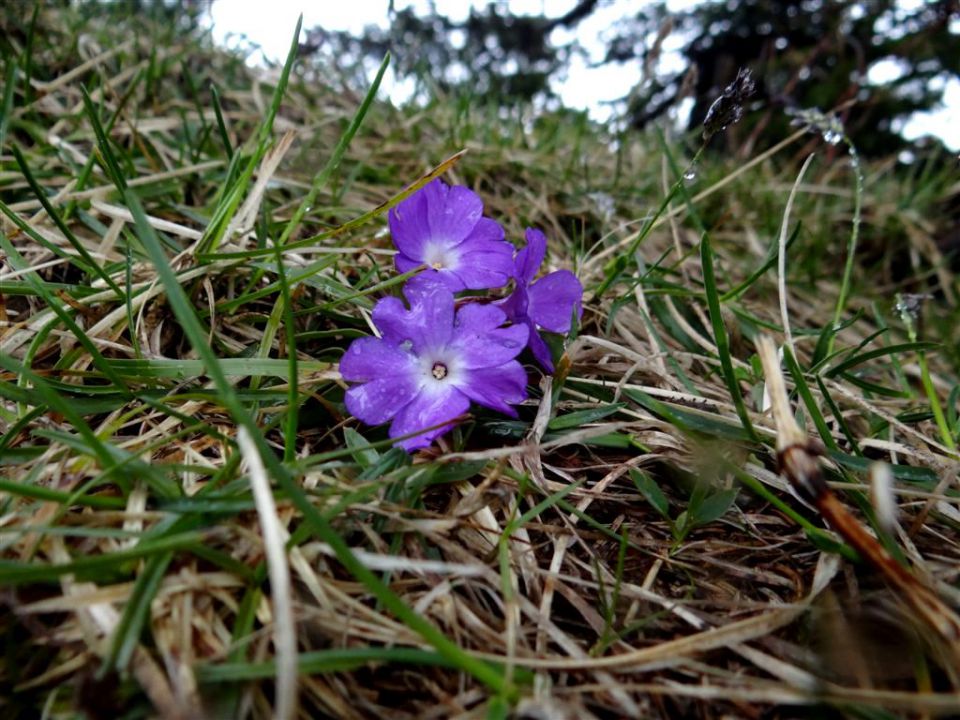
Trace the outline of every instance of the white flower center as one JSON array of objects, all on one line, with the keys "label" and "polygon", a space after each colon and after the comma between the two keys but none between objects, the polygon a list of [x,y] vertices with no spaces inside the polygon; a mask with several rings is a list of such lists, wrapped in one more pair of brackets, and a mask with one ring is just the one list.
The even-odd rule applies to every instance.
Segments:
[{"label": "white flower center", "polygon": [[437,242],[433,242],[426,245],[423,258],[425,263],[432,268],[436,270],[447,269],[454,269],[459,265],[456,253],[452,253],[446,244]]},{"label": "white flower center", "polygon": [[451,385],[457,387],[463,379],[463,371],[456,355],[444,350],[432,351],[420,357],[420,374],[422,387],[431,391],[447,390]]}]

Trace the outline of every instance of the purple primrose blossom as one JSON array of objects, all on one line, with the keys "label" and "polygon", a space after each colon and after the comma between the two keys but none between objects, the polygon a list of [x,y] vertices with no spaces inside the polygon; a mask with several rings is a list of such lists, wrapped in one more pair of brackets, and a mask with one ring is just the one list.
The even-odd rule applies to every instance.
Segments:
[{"label": "purple primrose blossom", "polygon": [[525,235],[527,245],[516,254],[514,274],[516,288],[510,296],[493,304],[502,309],[515,325],[526,325],[529,329],[528,344],[536,360],[549,372],[553,372],[554,368],[549,347],[537,331],[538,327],[553,333],[565,333],[569,331],[574,308],[578,319],[582,316],[582,285],[573,273],[567,270],[554,271],[532,282],[546,255],[546,237],[539,229],[527,228]]},{"label": "purple primrose blossom", "polygon": [[[427,277],[409,282],[403,289],[410,309],[397,297],[386,297],[376,304],[371,317],[382,336],[356,339],[340,361],[340,373],[345,380],[357,383],[346,392],[346,407],[354,416],[371,425],[392,421],[389,431],[390,438],[403,435],[452,420],[468,410],[471,401],[516,417],[516,411],[510,406],[525,399],[527,375],[521,364],[514,359],[523,350],[528,338],[528,329],[523,323],[501,328],[506,319],[504,312],[491,304],[467,303],[455,311],[453,292],[439,277]],[[427,446],[437,437],[453,427],[449,424],[400,441],[396,444],[409,451]]]},{"label": "purple primrose blossom", "polygon": [[424,274],[441,280],[453,292],[469,289],[497,288],[506,285],[512,275],[513,265],[513,248],[504,238],[504,231],[495,220],[482,217],[483,205],[478,195],[464,186],[449,186],[436,178],[389,212],[389,225],[393,240],[399,252],[395,259],[397,270],[403,274],[425,264],[429,269]]}]

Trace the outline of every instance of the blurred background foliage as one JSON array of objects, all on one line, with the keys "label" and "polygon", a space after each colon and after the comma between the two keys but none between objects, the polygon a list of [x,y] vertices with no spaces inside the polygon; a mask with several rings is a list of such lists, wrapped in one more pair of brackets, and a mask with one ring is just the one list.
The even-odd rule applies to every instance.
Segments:
[{"label": "blurred background foliage", "polygon": [[[960,187],[956,184],[957,156],[931,135],[911,142],[900,133],[908,116],[940,105],[947,83],[960,77],[960,0],[934,0],[922,3],[893,0],[830,1],[822,0],[731,0],[699,3],[672,13],[664,3],[639,3],[633,15],[597,36],[597,21],[605,8],[604,0],[580,0],[561,15],[515,15],[502,1],[475,8],[462,20],[444,16],[433,3],[421,13],[383,0],[389,24],[367,26],[360,34],[310,27],[302,35],[297,73],[353,91],[367,86],[372,72],[388,51],[397,80],[412,88],[413,102],[424,107],[453,100],[453,107],[481,107],[502,118],[511,113],[521,123],[527,108],[541,109],[578,127],[591,124],[586,112],[564,108],[556,88],[576,60],[635,67],[603,131],[621,139],[670,127],[692,151],[701,143],[700,127],[710,105],[743,67],[751,70],[757,86],[742,120],[713,139],[708,150],[743,162],[795,132],[796,112],[816,108],[837,114],[845,133],[862,157],[886,162],[903,186],[932,187],[928,178],[939,178],[929,203],[934,212],[917,211],[925,204],[909,193],[893,200],[903,213],[919,212],[934,224],[937,247],[955,258],[960,255]],[[164,27],[171,45],[209,32],[210,0],[128,0],[106,3],[93,0],[52,0],[44,6],[71,5],[80,16],[114,18],[123,27]],[[35,3],[0,3],[0,53],[24,47],[31,37]],[[821,139],[811,136],[809,143],[795,148],[795,161],[812,152]],[[902,230],[885,226],[876,231],[894,245]],[[207,88],[197,86],[190,91],[198,102],[207,103]],[[46,69],[52,77],[71,69],[53,61]],[[76,57],[76,47],[61,46],[63,62]],[[881,78],[870,70],[881,63],[887,67]],[[868,218],[864,235],[872,234]],[[598,60],[597,42],[604,44]]]},{"label": "blurred background foliage", "polygon": [[[789,109],[801,108],[838,109],[849,137],[864,156],[886,155],[908,145],[898,132],[906,116],[935,107],[941,101],[948,78],[960,76],[960,36],[956,35],[958,0],[939,0],[908,9],[896,1],[826,2],[822,0],[729,0],[725,2],[703,2],[681,12],[669,12],[665,3],[647,3],[627,22],[620,23],[607,40],[603,63],[635,63],[637,82],[625,90],[625,121],[630,127],[643,128],[662,119],[685,99],[692,103],[685,129],[694,129],[702,123],[709,106],[742,66],[750,68],[759,84],[752,113],[726,141],[749,154],[759,146],[771,146],[791,132]],[[510,15],[500,3],[473,10],[465,21],[455,22],[435,11],[418,15],[410,7],[392,13],[389,29],[371,26],[359,35],[313,27],[302,47],[304,56],[321,56],[345,69],[359,72],[391,51],[399,77],[416,79],[423,87],[450,93],[466,86],[472,96],[496,103],[555,101],[551,79],[567,71],[572,55],[585,52],[576,30],[602,6],[599,0],[583,0],[560,17]],[[667,36],[682,37],[682,66],[666,73],[656,70]],[[869,68],[878,61],[887,61],[895,71],[884,83],[871,84],[867,78]],[[558,28],[576,39],[556,43]]]},{"label": "blurred background foliage", "polygon": [[[726,149],[745,156],[781,141],[790,131],[792,109],[837,110],[847,134],[862,156],[884,157],[912,145],[899,134],[905,120],[913,113],[934,108],[941,102],[948,80],[960,78],[960,0],[937,0],[910,4],[899,0],[860,0],[852,3],[821,0],[730,0],[698,3],[682,11],[670,12],[664,2],[638,3],[638,11],[604,35],[605,54],[598,63],[636,64],[636,82],[624,91],[617,118],[623,127],[643,129],[668,117],[681,119],[681,130],[695,130],[702,122],[710,105],[743,66],[752,70],[758,88],[745,120],[725,136]],[[360,34],[308,27],[301,45],[301,61],[335,68],[365,87],[370,72],[389,50],[397,78],[415,83],[415,97],[424,101],[439,95],[467,94],[472,101],[500,105],[528,103],[559,110],[555,81],[566,74],[575,55],[588,58],[584,22],[604,7],[601,0],[581,0],[563,15],[514,15],[503,2],[472,9],[466,19],[458,22],[440,13],[432,2],[428,12],[419,14],[410,6],[398,10],[384,0],[389,26],[369,26]],[[50,4],[72,5],[89,14],[113,15],[126,24],[139,16],[146,21],[162,20],[173,39],[204,30],[203,17],[210,4],[204,0],[126,0],[119,2],[52,0]],[[16,0],[0,9],[0,52],[27,42],[31,3]],[[659,63],[668,37],[682,62]],[[868,79],[868,70],[881,61],[888,67],[880,81]]]}]

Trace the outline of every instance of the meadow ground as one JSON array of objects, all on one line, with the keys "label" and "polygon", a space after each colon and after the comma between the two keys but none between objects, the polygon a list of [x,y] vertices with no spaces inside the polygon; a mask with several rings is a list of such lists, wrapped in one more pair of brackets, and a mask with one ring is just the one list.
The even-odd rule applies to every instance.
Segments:
[{"label": "meadow ground", "polygon": [[[124,17],[124,5],[31,8],[4,7],[0,113],[0,718],[526,717],[870,718],[923,717],[959,713],[955,604],[959,597],[960,282],[940,240],[948,200],[958,194],[957,167],[933,156],[905,169],[893,159],[862,164],[862,184],[846,144],[803,130],[767,151],[707,154],[690,167],[701,138],[610,131],[575,113],[492,108],[460,95],[398,110],[329,69],[292,57],[284,69],[257,70],[169,20]],[[480,408],[429,449],[410,456],[346,413],[337,361],[353,339],[371,334],[370,310],[377,299],[398,292],[386,212],[433,173],[475,189],[515,242],[530,225],[547,233],[549,267],[575,270],[585,288],[583,318],[551,378],[526,357],[530,394],[515,421]],[[777,469],[777,433],[757,346],[764,333],[777,342],[793,411],[778,419],[782,441],[791,416],[823,449],[823,473],[836,502],[870,531],[838,533],[824,521],[825,502],[802,503]],[[876,536],[888,555],[864,552]]]}]

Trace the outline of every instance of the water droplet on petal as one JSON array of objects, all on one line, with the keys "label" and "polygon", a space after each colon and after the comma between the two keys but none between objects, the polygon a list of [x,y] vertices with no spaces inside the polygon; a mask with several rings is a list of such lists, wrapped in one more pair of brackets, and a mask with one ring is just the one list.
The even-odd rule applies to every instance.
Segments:
[{"label": "water droplet on petal", "polygon": [[406,339],[401,342],[399,346],[401,350],[409,352],[412,349],[413,343],[411,339]]}]

